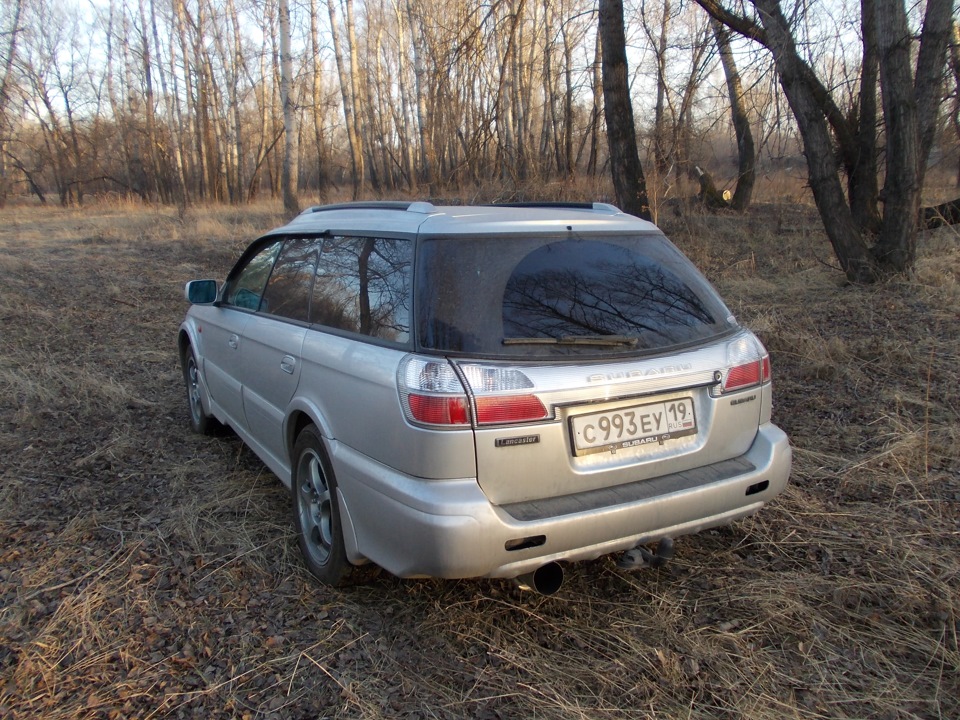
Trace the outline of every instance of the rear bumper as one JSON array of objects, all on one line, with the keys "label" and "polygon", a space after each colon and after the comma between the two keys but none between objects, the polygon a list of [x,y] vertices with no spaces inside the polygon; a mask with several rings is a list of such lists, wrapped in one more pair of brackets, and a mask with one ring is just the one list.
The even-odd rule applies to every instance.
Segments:
[{"label": "rear bumper", "polygon": [[[515,577],[553,561],[579,561],[627,549],[665,537],[673,538],[730,522],[754,513],[783,490],[790,474],[791,451],[786,435],[773,424],[763,425],[750,449],[743,456],[708,467],[600,491],[594,491],[533,503],[521,503],[499,507],[489,503],[474,478],[430,482],[399,474],[336,442],[330,449],[338,480],[348,554],[355,563],[367,558],[400,577],[429,576],[452,578],[475,577]],[[507,545],[533,545],[524,549],[506,550]]]}]

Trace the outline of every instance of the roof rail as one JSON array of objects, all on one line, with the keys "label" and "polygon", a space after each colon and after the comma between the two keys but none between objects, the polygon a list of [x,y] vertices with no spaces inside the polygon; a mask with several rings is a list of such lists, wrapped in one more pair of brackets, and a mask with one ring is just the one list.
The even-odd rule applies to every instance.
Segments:
[{"label": "roof rail", "polygon": [[519,202],[493,203],[487,206],[493,207],[532,208],[547,208],[591,210],[608,214],[618,214],[622,211],[613,205],[606,203],[601,203],[554,201],[530,201],[528,202]]},{"label": "roof rail", "polygon": [[430,202],[416,201],[358,201],[314,206],[306,208],[302,214],[341,210],[387,210],[416,212],[425,214],[435,211],[434,207]]}]

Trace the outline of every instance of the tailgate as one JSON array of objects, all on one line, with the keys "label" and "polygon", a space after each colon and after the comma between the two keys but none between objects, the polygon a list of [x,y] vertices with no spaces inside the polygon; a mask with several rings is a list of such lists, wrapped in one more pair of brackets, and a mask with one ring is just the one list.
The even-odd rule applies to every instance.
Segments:
[{"label": "tailgate", "polygon": [[748,451],[759,426],[763,392],[768,392],[769,385],[721,395],[717,391],[729,364],[726,341],[715,345],[670,357],[594,365],[558,366],[522,366],[522,372],[534,383],[533,392],[547,408],[551,420],[521,425],[479,428],[475,430],[478,482],[489,500],[498,505],[560,496],[652,478],[734,458]]}]

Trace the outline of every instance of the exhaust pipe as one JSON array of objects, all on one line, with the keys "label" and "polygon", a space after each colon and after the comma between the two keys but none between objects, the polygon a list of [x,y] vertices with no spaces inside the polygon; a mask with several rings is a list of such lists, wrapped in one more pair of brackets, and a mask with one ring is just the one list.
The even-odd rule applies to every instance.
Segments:
[{"label": "exhaust pipe", "polygon": [[564,576],[563,568],[556,562],[550,562],[533,571],[516,577],[515,580],[521,589],[534,591],[545,596],[552,595],[558,591],[562,584]]}]

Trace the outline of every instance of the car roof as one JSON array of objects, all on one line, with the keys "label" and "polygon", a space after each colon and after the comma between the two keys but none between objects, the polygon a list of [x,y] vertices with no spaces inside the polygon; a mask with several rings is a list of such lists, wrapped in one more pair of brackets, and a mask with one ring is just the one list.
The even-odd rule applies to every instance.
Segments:
[{"label": "car roof", "polygon": [[305,210],[288,224],[275,230],[271,234],[338,232],[375,232],[432,235],[485,235],[524,232],[543,232],[571,230],[577,232],[649,232],[658,230],[653,224],[622,212],[612,205],[601,203],[528,203],[471,206],[463,205],[434,205],[428,202],[375,201],[348,203],[312,207]]}]

